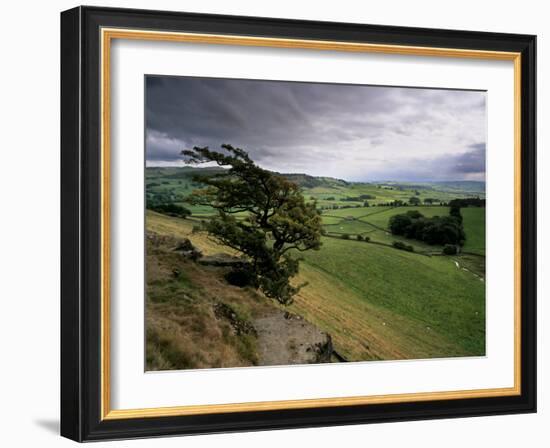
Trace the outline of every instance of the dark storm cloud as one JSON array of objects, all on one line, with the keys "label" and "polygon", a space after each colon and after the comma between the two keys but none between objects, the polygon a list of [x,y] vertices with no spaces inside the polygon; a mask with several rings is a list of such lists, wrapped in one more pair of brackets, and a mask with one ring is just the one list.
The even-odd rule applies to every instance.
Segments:
[{"label": "dark storm cloud", "polygon": [[485,158],[485,143],[470,145],[474,150],[452,157],[449,164],[450,171],[459,174],[485,173]]},{"label": "dark storm cloud", "polygon": [[460,154],[439,156],[434,158],[420,159],[415,158],[411,159],[406,159],[400,164],[390,171],[392,177],[388,177],[388,171],[384,171],[380,173],[371,173],[374,179],[379,180],[400,180],[419,181],[442,180],[485,180],[486,158],[485,144],[474,144],[470,146],[471,150]]},{"label": "dark storm cloud", "polygon": [[[245,148],[259,164],[269,169],[290,172],[305,172],[315,175],[328,175],[357,181],[382,176],[386,179],[398,176],[405,160],[419,161],[431,166],[440,162],[442,167],[452,161],[456,169],[444,168],[449,175],[464,176],[474,172],[485,151],[485,95],[481,92],[396,88],[310,83],[149,76],[146,80],[146,151],[148,164],[167,164],[181,162],[181,149],[199,146],[217,148],[224,142]],[[406,177],[415,178],[415,173],[409,173]],[[482,146],[473,148],[474,143]]]}]

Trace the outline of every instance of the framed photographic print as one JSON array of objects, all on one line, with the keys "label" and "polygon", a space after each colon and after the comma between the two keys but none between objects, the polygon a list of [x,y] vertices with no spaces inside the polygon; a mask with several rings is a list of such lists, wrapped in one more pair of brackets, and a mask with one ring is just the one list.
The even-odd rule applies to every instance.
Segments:
[{"label": "framed photographic print", "polygon": [[61,13],[62,327],[61,434],[76,441],[536,412],[536,347],[535,36],[87,7],[80,7]]}]

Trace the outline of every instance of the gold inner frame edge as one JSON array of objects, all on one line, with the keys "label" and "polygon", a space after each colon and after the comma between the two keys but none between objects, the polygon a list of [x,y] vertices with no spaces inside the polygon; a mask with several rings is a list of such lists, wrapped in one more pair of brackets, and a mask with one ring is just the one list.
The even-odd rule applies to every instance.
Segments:
[{"label": "gold inner frame edge", "polygon": [[[521,186],[521,53],[464,49],[310,40],[173,32],[147,31],[135,29],[101,28],[101,55],[101,236],[101,324],[100,347],[101,365],[100,380],[101,390],[100,419],[105,420],[211,414],[218,413],[314,408],[374,404],[510,396],[521,394]],[[235,403],[126,409],[111,409],[110,366],[110,148],[110,49],[112,39],[121,39],[209,44],[303,49],[365,53],[376,53],[436,57],[448,57],[513,61],[514,65],[514,311],[514,387],[498,388],[343,397]]]}]

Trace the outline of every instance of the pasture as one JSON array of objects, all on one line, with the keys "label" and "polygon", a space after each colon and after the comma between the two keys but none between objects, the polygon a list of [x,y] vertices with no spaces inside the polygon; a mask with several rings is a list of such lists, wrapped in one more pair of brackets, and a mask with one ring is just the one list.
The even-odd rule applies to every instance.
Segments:
[{"label": "pasture", "polygon": [[[386,205],[395,200],[407,201],[412,197],[418,197],[422,204],[427,197],[446,201],[459,197],[468,197],[478,185],[466,183],[462,191],[460,183],[440,186],[434,183],[407,186],[398,184],[350,183],[335,179],[297,175],[306,200],[315,200],[320,208],[324,232],[320,251],[303,251],[299,274],[292,280],[297,284],[307,283],[289,307],[283,307],[257,293],[270,306],[296,313],[331,335],[336,352],[350,361],[433,358],[463,356],[483,356],[485,352],[485,207],[466,207],[461,209],[466,237],[463,254],[456,256],[442,256],[440,247],[391,235],[388,230],[389,219],[396,214],[416,209],[426,217],[449,215],[449,207],[440,204],[397,207]],[[160,196],[190,209],[193,215],[187,219],[169,217],[147,210],[146,231],[179,239],[187,238],[206,255],[225,253],[236,255],[235,251],[216,243],[204,233],[192,231],[200,222],[213,214],[213,210],[203,206],[191,206],[185,202],[185,196],[201,186],[193,180],[194,168],[148,168],[146,172],[147,198]],[[233,287],[230,300],[245,315],[253,311],[249,291],[240,296],[239,289]],[[393,241],[402,241],[415,247],[413,253],[392,248]],[[194,269],[194,278],[206,277],[198,264]],[[369,242],[356,240],[358,235],[370,238]],[[353,200],[368,195],[371,199]],[[193,286],[187,285],[189,294]],[[341,238],[346,233],[350,239]]]},{"label": "pasture", "polygon": [[[442,249],[437,246],[431,246],[416,240],[411,240],[389,234],[388,226],[389,221],[392,216],[414,210],[419,212],[426,217],[445,216],[449,214],[449,208],[445,206],[435,206],[415,206],[399,207],[377,206],[335,210],[327,210],[322,212],[323,225],[328,235],[339,236],[346,234],[353,236],[359,235],[370,237],[372,241],[386,244],[390,244],[394,241],[402,241],[411,245],[421,252],[434,252]],[[481,256],[485,256],[485,207],[466,207],[461,209],[466,237],[466,241],[463,249],[466,252]]]},{"label": "pasture", "polygon": [[308,281],[309,285],[300,292],[291,308],[330,333],[333,337],[336,347],[345,357],[353,360],[426,358],[456,356],[477,356],[485,354],[485,283],[470,272],[457,267],[450,257],[429,257],[401,251],[388,247],[348,240],[325,238],[321,250],[305,253],[298,281]]},{"label": "pasture", "polygon": [[[299,274],[295,279],[296,284],[309,282],[296,297],[294,303],[285,309],[298,314],[332,336],[335,350],[347,359],[353,361],[427,358],[461,356],[482,356],[485,352],[485,305],[483,280],[472,272],[457,268],[453,258],[440,256],[434,257],[400,251],[391,247],[351,240],[324,237],[321,250],[304,252]],[[173,218],[148,211],[146,222],[148,231],[177,238],[188,238],[207,255],[223,252],[235,255],[235,252],[215,243],[203,233],[193,233],[192,229],[198,220]],[[233,292],[233,299],[238,302],[238,297]]]}]

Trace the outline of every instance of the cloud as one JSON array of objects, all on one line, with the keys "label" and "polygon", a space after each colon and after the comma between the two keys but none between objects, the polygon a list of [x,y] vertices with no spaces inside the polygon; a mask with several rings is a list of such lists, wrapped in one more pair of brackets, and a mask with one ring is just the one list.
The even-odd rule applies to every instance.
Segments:
[{"label": "cloud", "polygon": [[426,175],[424,167],[429,166],[438,175],[444,174],[455,180],[476,176],[484,176],[484,168],[479,172],[485,151],[485,92],[469,91],[309,83],[201,78],[148,76],[146,80],[146,156],[149,164],[181,164],[180,150],[196,146],[218,148],[223,142],[244,148],[263,167],[283,172],[305,172],[315,175],[324,175],[355,180],[374,180],[378,179],[410,180]]},{"label": "cloud", "polygon": [[448,163],[449,170],[454,173],[461,174],[481,174],[485,173],[486,166],[485,153],[486,155],[485,144],[475,144],[470,146],[474,148],[472,151],[457,155],[451,158],[450,163]]},{"label": "cloud", "polygon": [[376,180],[398,180],[419,181],[456,180],[472,180],[485,181],[485,176],[486,162],[485,157],[486,153],[485,148],[485,144],[474,144],[470,146],[471,150],[458,154],[437,156],[432,158],[423,159],[419,158],[411,158],[402,160],[398,165],[386,166],[377,171],[371,172],[371,177]]}]

